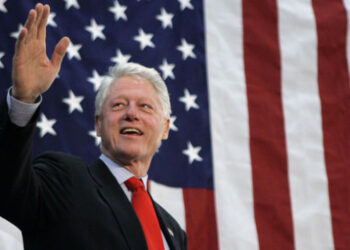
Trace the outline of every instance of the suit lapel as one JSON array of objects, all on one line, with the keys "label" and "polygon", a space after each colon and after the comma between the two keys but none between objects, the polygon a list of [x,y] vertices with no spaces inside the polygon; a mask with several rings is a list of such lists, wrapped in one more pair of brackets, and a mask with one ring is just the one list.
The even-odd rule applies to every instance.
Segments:
[{"label": "suit lapel", "polygon": [[147,249],[147,245],[146,240],[139,221],[136,214],[133,209],[129,201],[118,183],[115,178],[101,160],[98,160],[89,166],[89,170],[91,175],[98,185],[98,190],[100,194],[105,201],[110,207],[115,218],[122,229],[122,231],[131,249]]},{"label": "suit lapel", "polygon": [[172,228],[166,222],[167,220],[165,216],[162,212],[160,207],[153,199],[150,194],[149,194],[152,200],[154,208],[155,208],[158,220],[159,220],[160,226],[166,240],[170,249],[171,250],[176,250],[175,245],[176,245],[175,242],[174,232]]}]

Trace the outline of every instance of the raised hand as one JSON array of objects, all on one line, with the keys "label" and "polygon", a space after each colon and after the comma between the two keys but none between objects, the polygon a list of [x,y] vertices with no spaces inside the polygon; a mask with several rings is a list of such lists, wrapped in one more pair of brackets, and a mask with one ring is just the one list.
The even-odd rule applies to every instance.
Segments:
[{"label": "raised hand", "polygon": [[69,38],[65,37],[60,40],[57,44],[52,55],[51,60],[48,59],[46,52],[46,29],[47,21],[50,11],[49,5],[44,6],[40,3],[38,3],[35,8],[30,11],[24,27],[21,31],[17,40],[13,62],[12,76],[13,84],[12,94],[15,98],[27,103],[34,103],[38,96],[48,90],[58,73],[64,56],[69,45]]}]

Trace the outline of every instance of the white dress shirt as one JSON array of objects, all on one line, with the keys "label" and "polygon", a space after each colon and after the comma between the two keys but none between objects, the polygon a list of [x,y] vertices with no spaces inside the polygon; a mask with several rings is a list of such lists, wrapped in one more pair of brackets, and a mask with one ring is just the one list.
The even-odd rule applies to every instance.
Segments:
[{"label": "white dress shirt", "polygon": [[40,96],[37,102],[33,104],[30,104],[22,102],[16,99],[10,95],[10,92],[12,88],[10,88],[7,94],[7,103],[8,107],[9,115],[11,122],[20,127],[23,127],[27,125],[30,120],[41,103],[42,101],[42,97]]}]

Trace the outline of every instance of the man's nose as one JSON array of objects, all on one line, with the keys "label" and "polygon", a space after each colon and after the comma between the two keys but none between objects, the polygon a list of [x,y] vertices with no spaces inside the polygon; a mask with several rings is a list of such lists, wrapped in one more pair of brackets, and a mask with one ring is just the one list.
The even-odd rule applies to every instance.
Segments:
[{"label": "man's nose", "polygon": [[128,120],[133,120],[138,119],[138,110],[136,106],[137,105],[129,105],[125,110],[125,119]]}]

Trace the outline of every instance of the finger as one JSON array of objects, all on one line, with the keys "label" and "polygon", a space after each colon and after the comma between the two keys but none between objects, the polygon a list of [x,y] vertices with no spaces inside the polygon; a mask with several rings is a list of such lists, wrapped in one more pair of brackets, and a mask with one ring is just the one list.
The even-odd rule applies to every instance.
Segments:
[{"label": "finger", "polygon": [[38,3],[35,8],[36,14],[37,12],[36,18],[34,22],[32,27],[32,31],[31,35],[35,38],[37,38],[38,31],[38,27],[41,21],[43,14],[43,9],[44,9],[42,4],[40,3]]},{"label": "finger", "polygon": [[32,27],[34,23],[36,18],[36,14],[37,14],[35,10],[31,9],[33,10],[30,10],[29,14],[24,26],[27,30],[27,31],[31,30],[31,26]]},{"label": "finger", "polygon": [[65,54],[69,45],[70,41],[68,37],[63,37],[56,46],[52,55],[51,62],[54,66],[59,68],[61,64]]},{"label": "finger", "polygon": [[23,46],[23,45],[25,42],[25,38],[28,32],[27,28],[23,28],[20,33],[16,42],[15,49],[15,53],[18,53]]},{"label": "finger", "polygon": [[45,5],[43,9],[43,14],[38,27],[38,39],[45,40],[46,36],[46,28],[48,17],[50,12],[50,8],[49,5]]}]

